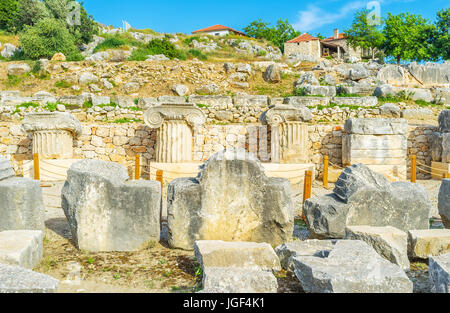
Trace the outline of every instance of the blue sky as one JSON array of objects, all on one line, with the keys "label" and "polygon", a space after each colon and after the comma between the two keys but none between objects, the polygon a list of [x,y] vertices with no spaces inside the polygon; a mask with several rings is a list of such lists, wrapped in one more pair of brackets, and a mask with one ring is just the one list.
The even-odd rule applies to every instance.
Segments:
[{"label": "blue sky", "polygon": [[[87,10],[99,22],[107,25],[122,26],[122,20],[127,20],[134,28],[150,28],[158,32],[175,33],[190,33],[195,30],[217,24],[222,24],[240,30],[246,26],[252,21],[260,18],[268,22],[275,23],[279,18],[286,19],[299,31],[314,34],[320,33],[325,36],[331,36],[334,28],[345,29],[351,25],[354,12],[367,6],[370,1],[353,1],[323,0],[303,1],[281,0],[274,1],[252,0],[236,0],[220,1],[202,0],[198,1],[174,0],[158,1],[148,0],[84,0],[84,4]],[[380,0],[381,15],[385,16],[388,11],[395,14],[406,11],[416,14],[420,14],[434,22],[436,10],[449,7],[449,0]]]}]

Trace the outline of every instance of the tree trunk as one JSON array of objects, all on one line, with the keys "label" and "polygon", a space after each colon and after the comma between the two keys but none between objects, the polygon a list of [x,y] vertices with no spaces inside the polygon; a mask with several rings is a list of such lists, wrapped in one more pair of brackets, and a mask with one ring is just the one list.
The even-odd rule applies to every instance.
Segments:
[{"label": "tree trunk", "polygon": [[400,65],[401,57],[399,56],[397,56],[397,65]]}]

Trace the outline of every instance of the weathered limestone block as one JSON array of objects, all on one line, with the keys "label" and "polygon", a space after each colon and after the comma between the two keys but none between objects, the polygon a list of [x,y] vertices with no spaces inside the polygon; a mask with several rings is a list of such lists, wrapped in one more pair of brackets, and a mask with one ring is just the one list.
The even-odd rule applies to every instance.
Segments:
[{"label": "weathered limestone block", "polygon": [[44,230],[45,209],[43,201],[42,190],[40,186],[40,182],[31,179],[15,177],[5,179],[0,181],[0,231],[9,230]]},{"label": "weathered limestone block", "polygon": [[378,98],[374,96],[368,96],[364,97],[333,97],[332,102],[337,104],[340,105],[354,105],[364,107],[372,107],[377,105],[378,103]]},{"label": "weathered limestone block", "polygon": [[191,95],[188,99],[189,103],[201,104],[209,106],[216,109],[225,110],[232,109],[233,105],[233,101],[231,97],[227,96],[213,95]]},{"label": "weathered limestone block", "polygon": [[329,238],[344,238],[346,226],[393,226],[404,231],[412,229],[429,229],[429,217],[431,206],[427,193],[423,186],[406,182],[399,182],[391,183],[382,175],[374,172],[364,165],[360,164],[348,167],[343,171],[335,185],[333,194],[310,199],[305,202],[304,210],[307,224],[313,237],[318,239]]},{"label": "weathered limestone block", "polygon": [[195,242],[194,248],[196,259],[203,268],[245,268],[251,270],[259,270],[274,271],[281,270],[280,262],[271,245],[267,243],[243,242],[227,242],[215,240],[200,240]]},{"label": "weathered limestone block", "polygon": [[379,256],[377,252],[365,242],[357,240],[341,240],[336,243],[331,251],[327,255],[307,256],[298,256],[293,259],[294,265],[294,272],[299,280],[302,287],[307,293],[411,293],[413,290],[413,285],[404,272],[399,266],[390,262]]},{"label": "weathered limestone block", "polygon": [[438,198],[438,205],[439,213],[446,228],[450,230],[450,179],[443,179]]},{"label": "weathered limestone block", "polygon": [[271,272],[260,270],[250,270],[246,268],[236,268],[206,267],[203,272],[203,279],[202,283],[204,288],[203,292],[214,292],[214,290],[218,293],[276,293],[278,288],[278,283],[276,277]]},{"label": "weathered limestone block", "polygon": [[239,150],[225,150],[214,155],[201,167],[197,178],[182,178],[172,181],[168,188],[168,215],[169,243],[171,247],[192,250],[196,240],[213,240],[263,242],[277,245],[290,240],[293,230],[293,206],[289,181],[285,179],[269,178],[265,175],[260,163],[253,154]]},{"label": "weathered limestone block", "polygon": [[450,133],[443,133],[442,136],[442,162],[446,163],[450,163]]},{"label": "weathered limestone block", "polygon": [[0,293],[55,293],[58,288],[59,281],[50,276],[34,272],[28,269],[22,268],[22,267],[0,264]]},{"label": "weathered limestone block", "polygon": [[33,136],[33,153],[39,153],[41,159],[71,159],[73,156],[73,137],[80,135],[82,130],[80,122],[72,115],[68,113],[58,112],[45,112],[41,113],[36,113],[26,114],[21,125],[26,132],[32,132]]},{"label": "weathered limestone block", "polygon": [[430,256],[437,256],[443,254],[450,253],[450,229],[431,229],[429,230],[410,230],[408,233],[408,253],[411,258],[417,258],[426,259]]},{"label": "weathered limestone block", "polygon": [[405,270],[409,270],[410,266],[407,249],[408,245],[408,241],[406,232],[404,232],[391,226],[380,227],[366,226],[346,226],[346,239],[357,240],[362,240],[371,246],[380,256],[393,263],[398,265]]},{"label": "weathered limestone block", "polygon": [[143,247],[151,241],[159,241],[160,233],[160,216],[161,188],[159,183],[155,181],[128,181],[127,169],[119,164],[97,160],[83,160],[73,164],[68,171],[67,180],[62,190],[62,207],[68,220],[73,239],[79,249],[93,252],[100,251],[134,251]]},{"label": "weathered limestone block", "polygon": [[164,103],[160,106],[153,107],[145,112],[144,119],[149,128],[158,129],[158,137],[156,151],[156,161],[162,163],[175,163],[188,162],[193,160],[193,138],[195,138],[199,127],[206,122],[206,115],[197,107],[191,103]]},{"label": "weathered limestone block", "polygon": [[293,106],[296,107],[304,107],[317,106],[321,105],[324,106],[328,106],[330,103],[330,98],[328,97],[316,97],[300,96],[296,96],[294,97],[288,97],[284,99],[284,104],[288,104]]},{"label": "weathered limestone block", "polygon": [[281,265],[285,270],[294,271],[294,265],[293,258],[300,256],[317,256],[326,257],[333,248],[337,241],[338,240],[308,240],[304,241],[295,241],[283,244],[277,247],[276,247],[275,251],[279,257]]},{"label": "weathered limestone block", "polygon": [[23,230],[14,230],[12,231],[6,231],[0,232],[0,263],[5,264],[24,267],[25,268],[32,269],[40,264],[43,254],[43,231]]},{"label": "weathered limestone block", "polygon": [[62,103],[63,104],[76,106],[81,108],[83,105],[85,101],[85,98],[82,96],[69,95],[65,96],[62,96],[58,98],[58,101]]},{"label": "weathered limestone block", "polygon": [[306,85],[302,85],[302,87],[307,95],[313,95],[327,97],[332,97],[336,96],[336,87],[334,86],[322,86]]},{"label": "weathered limestone block", "polygon": [[393,119],[371,118],[352,118],[345,121],[345,131],[350,134],[371,135],[406,135],[408,128],[408,122],[403,119]]},{"label": "weathered limestone block", "polygon": [[372,86],[368,84],[357,84],[353,86],[343,86],[339,87],[339,91],[340,91],[347,94],[355,94],[363,96],[368,96],[373,94],[376,88],[377,87]]},{"label": "weathered limestone block", "polygon": [[7,159],[1,155],[0,156],[0,181],[6,179],[16,176],[14,170],[11,165],[8,159]]},{"label": "weathered limestone block", "polygon": [[450,84],[450,65],[447,63],[438,64],[440,63],[428,63],[419,65],[415,62],[411,62],[407,67],[410,73],[423,84],[429,84],[433,85],[438,84]]},{"label": "weathered limestone block", "polygon": [[395,65],[387,65],[380,69],[380,70],[377,75],[377,80],[381,81],[387,84],[390,84],[399,85],[403,84],[406,78],[406,74],[404,69],[402,67]]},{"label": "weathered limestone block", "polygon": [[438,256],[434,256],[429,258],[429,277],[431,284],[431,291],[435,293],[445,293],[450,294],[450,253],[444,255]]},{"label": "weathered limestone block", "polygon": [[268,96],[264,95],[252,95],[240,94],[242,95],[237,95],[233,97],[233,103],[235,107],[263,107],[263,108],[268,106]]},{"label": "weathered limestone block", "polygon": [[442,111],[439,116],[439,122],[440,132],[445,133],[449,133],[450,131],[450,109],[448,109]]}]

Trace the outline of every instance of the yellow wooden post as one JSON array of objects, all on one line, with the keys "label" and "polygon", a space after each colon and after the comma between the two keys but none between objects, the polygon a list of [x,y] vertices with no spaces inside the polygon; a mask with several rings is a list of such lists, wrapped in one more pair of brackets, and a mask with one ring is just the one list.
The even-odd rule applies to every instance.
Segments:
[{"label": "yellow wooden post", "polygon": [[324,188],[328,188],[328,172],[329,162],[329,158],[328,156],[324,156],[324,160],[323,177],[323,184]]},{"label": "yellow wooden post", "polygon": [[138,154],[136,155],[135,164],[135,180],[139,180],[140,178],[140,155]]},{"label": "yellow wooden post", "polygon": [[447,173],[445,177],[445,178],[450,179],[450,173]]},{"label": "yellow wooden post", "polygon": [[417,171],[417,158],[414,154],[414,156],[411,156],[411,181],[412,183],[416,183]]},{"label": "yellow wooden post", "polygon": [[311,198],[312,178],[312,171],[306,171],[305,175],[304,192],[303,203],[310,198]]},{"label": "yellow wooden post", "polygon": [[159,181],[161,185],[161,197],[163,193],[163,171],[161,170],[157,170],[156,175],[156,181]]},{"label": "yellow wooden post", "polygon": [[39,160],[39,156],[36,152],[34,155],[33,153],[33,161],[34,175],[34,179],[36,180],[40,180],[40,175]]}]

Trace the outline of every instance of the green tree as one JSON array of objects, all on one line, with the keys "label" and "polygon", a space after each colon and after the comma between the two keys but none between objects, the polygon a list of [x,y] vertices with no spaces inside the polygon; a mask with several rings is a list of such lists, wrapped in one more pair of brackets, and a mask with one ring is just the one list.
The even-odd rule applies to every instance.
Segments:
[{"label": "green tree", "polygon": [[40,19],[47,18],[51,17],[51,15],[47,8],[43,2],[39,0],[18,0],[18,10],[17,17],[15,22],[15,26],[16,30],[20,31],[27,25],[31,26],[37,23]]},{"label": "green tree", "polygon": [[368,17],[369,11],[364,9],[356,12],[353,20],[352,25],[349,29],[345,31],[346,37],[347,35],[347,40],[351,46],[355,48],[358,47],[362,49],[367,49],[371,51],[372,59],[375,58],[375,52],[382,47],[385,40],[383,33],[379,30],[379,26],[368,23]]},{"label": "green tree", "polygon": [[433,60],[432,45],[430,38],[435,28],[427,19],[423,18],[419,15],[415,15],[407,13],[403,13],[396,15],[389,14],[385,22],[385,27],[383,31],[386,40],[383,45],[386,55],[393,57],[397,60],[397,64],[400,64],[401,60],[412,61]]},{"label": "green tree", "polygon": [[14,30],[14,22],[16,18],[18,10],[18,0],[1,0],[0,3],[0,29],[6,30],[9,31]]},{"label": "green tree", "polygon": [[450,8],[446,8],[448,9],[443,9],[437,12],[437,19],[435,23],[435,32],[433,40],[434,55],[437,59],[441,58],[445,60],[450,60],[450,32],[449,34],[450,26]]},{"label": "green tree", "polygon": [[25,56],[31,59],[50,58],[56,53],[60,52],[68,56],[74,55],[79,52],[75,45],[73,36],[69,32],[64,22],[51,18],[42,18],[33,26],[26,26],[20,36],[20,42]]},{"label": "green tree", "polygon": [[284,49],[284,43],[300,35],[300,32],[296,31],[290,23],[286,20],[279,19],[274,27],[269,27],[270,24],[259,19],[259,20],[254,21],[248,26],[244,28],[245,33],[252,37],[259,39],[265,39],[277,46],[283,51]]}]

